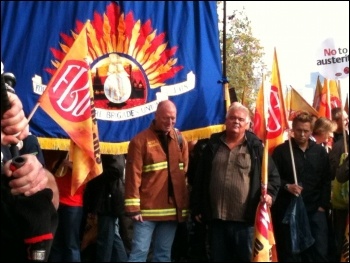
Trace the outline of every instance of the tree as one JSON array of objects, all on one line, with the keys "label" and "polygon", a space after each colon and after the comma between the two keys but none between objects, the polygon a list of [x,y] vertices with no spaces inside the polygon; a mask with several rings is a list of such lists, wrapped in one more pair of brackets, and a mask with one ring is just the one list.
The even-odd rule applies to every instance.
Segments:
[{"label": "tree", "polygon": [[[260,40],[254,37],[252,33],[251,23],[245,13],[244,7],[242,11],[234,10],[232,14],[228,14],[226,20],[226,76],[229,83],[229,87],[235,89],[237,95],[238,101],[249,107],[252,111],[256,99],[258,87],[259,87],[262,80],[262,74],[267,66],[263,63],[262,58],[264,55],[263,48],[260,44]],[[220,42],[223,43],[223,29],[220,30],[221,36]],[[221,5],[222,1],[218,1],[218,5]]]}]

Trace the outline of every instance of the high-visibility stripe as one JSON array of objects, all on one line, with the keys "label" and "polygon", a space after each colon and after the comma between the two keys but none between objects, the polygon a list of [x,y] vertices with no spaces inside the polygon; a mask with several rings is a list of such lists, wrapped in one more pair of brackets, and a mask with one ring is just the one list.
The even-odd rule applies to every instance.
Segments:
[{"label": "high-visibility stripe", "polygon": [[182,217],[185,217],[189,215],[189,210],[185,209],[187,210],[182,210]]},{"label": "high-visibility stripe", "polygon": [[153,209],[141,210],[141,214],[144,216],[163,216],[176,215],[176,210],[175,208],[171,208],[169,209]]},{"label": "high-visibility stripe", "polygon": [[[145,216],[159,217],[166,216],[176,215],[176,209],[174,208],[171,208],[167,209],[142,209],[141,212],[142,215]],[[182,214],[181,212],[182,217],[185,217],[189,215],[189,210],[185,209],[187,210],[182,210]]]},{"label": "high-visibility stripe", "polygon": [[[143,166],[143,172],[147,172],[156,171],[164,169],[167,169],[168,167],[167,162],[161,162],[159,163],[151,164]],[[182,170],[184,169],[184,163],[179,163],[179,169]]]},{"label": "high-visibility stripe", "polygon": [[125,205],[128,206],[140,206],[140,199],[125,199]]},{"label": "high-visibility stripe", "polygon": [[167,169],[167,162],[165,162],[167,161],[163,162],[147,165],[143,166],[143,172],[148,172],[160,170],[165,169]]},{"label": "high-visibility stripe", "polygon": [[179,167],[181,171],[182,170],[184,169],[184,163],[179,163]]}]

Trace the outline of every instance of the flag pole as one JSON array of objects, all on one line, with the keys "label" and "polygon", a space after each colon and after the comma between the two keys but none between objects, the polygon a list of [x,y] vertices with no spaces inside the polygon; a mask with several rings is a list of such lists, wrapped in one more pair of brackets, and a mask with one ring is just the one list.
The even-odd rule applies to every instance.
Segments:
[{"label": "flag pole", "polygon": [[28,123],[29,123],[34,114],[40,105],[40,102],[37,102],[35,106],[27,118]]},{"label": "flag pole", "polygon": [[295,184],[298,185],[298,181],[296,173],[296,169],[295,164],[294,155],[292,146],[291,137],[291,131],[289,131],[288,134],[289,147],[291,156],[292,165],[294,180]]},{"label": "flag pole", "polygon": [[224,99],[225,115],[231,103],[230,98],[229,90],[226,72],[227,71],[226,66],[227,62],[226,51],[226,8],[226,1],[223,1],[223,66],[223,80],[222,78],[223,90]]},{"label": "flag pole", "polygon": [[226,54],[226,1],[223,1],[223,75],[225,79],[224,78],[224,82],[226,78],[226,59],[227,61]]},{"label": "flag pole", "polygon": [[285,100],[286,104],[286,110],[287,108],[286,114],[289,115],[285,117],[287,117],[287,123],[289,119],[290,120],[292,109],[292,86],[290,85],[288,86],[287,84],[286,89],[286,102]]}]

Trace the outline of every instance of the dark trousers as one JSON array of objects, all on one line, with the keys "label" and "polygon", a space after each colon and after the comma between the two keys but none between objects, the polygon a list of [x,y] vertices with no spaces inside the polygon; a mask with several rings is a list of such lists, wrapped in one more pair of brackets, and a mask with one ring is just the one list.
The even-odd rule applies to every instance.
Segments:
[{"label": "dark trousers", "polygon": [[332,218],[333,222],[334,240],[331,241],[335,243],[335,246],[334,261],[339,261],[341,257],[341,253],[344,242],[346,225],[347,223],[348,210],[344,209],[333,209],[333,216]]},{"label": "dark trousers", "polygon": [[191,229],[189,233],[189,246],[188,257],[189,261],[194,262],[207,262],[209,259],[208,252],[209,254],[208,247],[208,234],[207,225],[203,223],[200,223],[194,220],[195,221],[192,221]]},{"label": "dark trousers", "polygon": [[60,204],[58,211],[58,225],[54,239],[49,257],[50,262],[81,262],[80,245],[80,235],[81,225],[83,214],[83,207],[74,206],[76,207]]},{"label": "dark trousers", "polygon": [[96,262],[126,262],[128,259],[124,244],[119,232],[119,219],[112,216],[100,215],[99,213],[98,218],[98,230],[96,242]]},{"label": "dark trousers", "polygon": [[250,262],[252,258],[252,251],[254,232],[254,227],[243,222],[239,222],[218,220],[213,220],[210,225],[210,250],[211,254],[210,256],[212,262]]},{"label": "dark trousers", "polygon": [[183,261],[181,260],[187,259],[188,249],[188,239],[189,235],[188,231],[187,222],[183,222],[178,224],[172,246],[172,260],[176,262]]},{"label": "dark trousers", "polygon": [[279,262],[325,262],[329,261],[328,256],[328,229],[327,216],[326,212],[320,212],[316,212],[308,215],[310,226],[312,236],[315,240],[314,244],[309,248],[302,252],[294,255],[291,251],[291,241],[290,228],[288,224],[283,224],[282,222],[278,222],[274,223],[274,230],[276,242],[277,253]]}]

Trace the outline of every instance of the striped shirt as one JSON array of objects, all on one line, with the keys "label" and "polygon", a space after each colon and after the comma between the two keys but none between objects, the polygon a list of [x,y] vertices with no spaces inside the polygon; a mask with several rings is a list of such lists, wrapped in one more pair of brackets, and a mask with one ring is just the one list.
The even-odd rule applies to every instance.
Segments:
[{"label": "striped shirt", "polygon": [[213,218],[231,221],[244,221],[244,215],[248,197],[250,182],[249,173],[251,169],[251,158],[247,146],[246,140],[231,150],[225,143],[225,139],[223,136],[221,139],[222,142],[213,160],[212,166],[210,187],[211,205],[213,214]]}]

